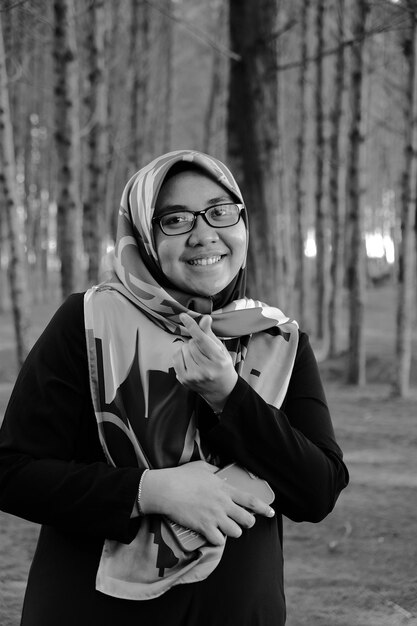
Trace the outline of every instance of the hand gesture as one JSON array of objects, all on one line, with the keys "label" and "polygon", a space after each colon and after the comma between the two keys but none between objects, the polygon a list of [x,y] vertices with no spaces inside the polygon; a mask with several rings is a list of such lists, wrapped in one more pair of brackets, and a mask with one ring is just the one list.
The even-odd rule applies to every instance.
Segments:
[{"label": "hand gesture", "polygon": [[181,313],[180,319],[191,335],[190,341],[182,343],[174,358],[174,367],[178,381],[189,389],[198,393],[206,400],[215,411],[221,411],[238,378],[230,355],[224,345],[214,334],[211,329],[212,318],[207,315],[203,317],[198,325],[194,319],[186,313]]},{"label": "hand gesture", "polygon": [[255,513],[271,518],[275,511],[255,496],[234,487],[215,474],[218,468],[203,461],[196,461],[176,467],[149,471],[144,478],[141,499],[141,509],[145,514],[152,513],[163,514],[179,524],[203,534],[212,545],[223,545],[226,536],[237,538],[241,536],[243,528],[251,528],[255,522]]}]

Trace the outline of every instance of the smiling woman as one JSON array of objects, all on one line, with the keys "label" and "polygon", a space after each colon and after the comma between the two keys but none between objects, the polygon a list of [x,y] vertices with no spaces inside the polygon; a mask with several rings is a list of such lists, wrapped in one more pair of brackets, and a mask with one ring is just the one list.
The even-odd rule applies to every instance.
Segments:
[{"label": "smiling woman", "polygon": [[112,270],[106,281],[82,294],[73,294],[59,309],[30,354],[18,378],[0,432],[0,508],[43,525],[29,576],[21,626],[114,626],[168,624],[172,626],[284,626],[286,613],[283,581],[282,514],[296,521],[318,522],[330,512],[349,478],[334,434],[316,363],[306,335],[282,311],[245,296],[248,221],[240,190],[228,168],[214,158],[187,149],[160,156],[133,176],[123,191]]},{"label": "smiling woman", "polygon": [[[212,297],[223,290],[237,275],[244,263],[246,255],[247,239],[246,226],[240,218],[241,212],[230,194],[218,183],[205,174],[201,169],[190,169],[171,176],[162,186],[156,202],[155,215],[159,228],[153,229],[157,253],[162,272],[176,287],[188,292]],[[184,214],[188,230],[182,233],[169,226],[172,222],[164,222],[166,218],[184,221]],[[215,210],[217,206],[223,210],[212,215],[202,214],[203,210]],[[235,212],[231,211],[230,207],[234,208]],[[189,218],[184,212],[189,212]]]}]

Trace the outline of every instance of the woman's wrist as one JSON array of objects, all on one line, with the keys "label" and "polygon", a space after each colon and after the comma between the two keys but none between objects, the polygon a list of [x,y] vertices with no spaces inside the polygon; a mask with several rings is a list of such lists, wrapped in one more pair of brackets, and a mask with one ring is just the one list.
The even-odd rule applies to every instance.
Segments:
[{"label": "woman's wrist", "polygon": [[225,407],[226,403],[236,384],[238,379],[238,374],[234,371],[226,387],[220,392],[211,393],[203,396],[205,400],[209,405],[213,411],[216,415],[220,415]]},{"label": "woman's wrist", "polygon": [[138,498],[140,498],[140,510],[142,515],[151,514],[165,514],[165,512],[163,504],[165,500],[166,486],[169,470],[170,469],[147,469],[145,478],[142,481],[140,493],[138,491]]},{"label": "woman's wrist", "polygon": [[144,515],[145,513],[143,509],[142,497],[143,495],[143,487],[146,475],[150,470],[149,469],[145,469],[142,474],[139,483],[137,495],[137,506],[139,514],[140,515]]}]

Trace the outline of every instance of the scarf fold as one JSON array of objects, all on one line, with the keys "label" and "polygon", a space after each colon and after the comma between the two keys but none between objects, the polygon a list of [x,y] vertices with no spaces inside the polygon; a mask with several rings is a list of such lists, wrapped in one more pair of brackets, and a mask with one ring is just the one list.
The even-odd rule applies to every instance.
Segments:
[{"label": "scarf fold", "polygon": [[[286,394],[298,345],[298,325],[279,310],[244,296],[246,273],[244,265],[230,285],[213,299],[184,293],[163,281],[153,239],[151,221],[157,196],[167,172],[178,161],[193,161],[207,174],[241,200],[241,193],[229,170],[219,161],[201,153],[185,150],[163,155],[133,176],[123,192],[112,271],[106,282],[87,290],[84,300],[84,310],[91,393],[102,446],[109,464],[118,467],[157,468],[172,467],[201,459],[215,464],[215,460],[200,438],[197,413],[198,399],[196,394],[187,390],[177,381],[172,360],[180,342],[188,341],[188,333],[178,317],[181,312],[187,312],[198,321],[203,313],[211,313],[213,332],[223,340],[232,357],[237,372],[269,403],[279,408]],[[204,546],[191,554],[182,552],[160,515],[143,516],[136,539],[128,545],[106,539],[97,573],[96,588],[104,593],[121,598],[143,600],[159,596],[174,585],[204,580],[220,562],[224,547]]]}]

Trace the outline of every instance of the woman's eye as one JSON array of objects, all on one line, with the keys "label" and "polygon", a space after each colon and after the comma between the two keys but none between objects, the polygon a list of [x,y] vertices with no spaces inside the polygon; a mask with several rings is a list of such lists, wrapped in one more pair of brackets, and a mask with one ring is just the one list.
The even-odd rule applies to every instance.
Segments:
[{"label": "woman's eye", "polygon": [[212,210],[212,215],[215,217],[220,217],[228,213],[227,212],[228,207],[226,206],[220,205],[215,207]]},{"label": "woman's eye", "polygon": [[235,205],[230,204],[226,204],[224,205],[218,205],[212,208],[211,210],[211,214],[212,218],[216,219],[217,218],[230,217],[228,216],[234,215],[234,213],[236,209]]},{"label": "woman's eye", "polygon": [[171,214],[164,217],[162,222],[164,226],[170,226],[172,227],[177,225],[181,225],[189,222],[193,219],[188,214],[182,213],[174,213],[176,214]]}]

